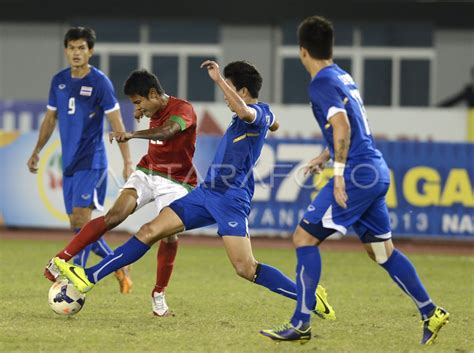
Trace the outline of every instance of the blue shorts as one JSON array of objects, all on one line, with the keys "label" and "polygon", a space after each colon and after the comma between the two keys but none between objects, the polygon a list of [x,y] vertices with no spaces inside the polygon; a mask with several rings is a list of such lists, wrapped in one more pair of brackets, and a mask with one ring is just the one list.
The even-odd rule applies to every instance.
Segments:
[{"label": "blue shorts", "polygon": [[390,218],[385,200],[385,196],[389,187],[389,183],[385,182],[377,182],[369,187],[362,187],[355,185],[351,180],[346,180],[346,192],[348,196],[347,208],[345,209],[339,206],[336,202],[333,194],[334,182],[332,178],[324,188],[320,191],[315,199],[308,207],[300,223],[301,227],[320,240],[323,240],[330,235],[336,232],[346,234],[348,228],[352,226],[362,241],[365,243],[384,241],[391,238]]},{"label": "blue shorts", "polygon": [[250,205],[243,200],[232,195],[215,191],[200,187],[197,187],[187,195],[171,203],[169,206],[178,216],[182,221],[186,230],[190,230],[218,223],[218,234],[221,236],[244,236],[248,235],[248,216],[250,212]]},{"label": "blue shorts", "polygon": [[77,171],[72,176],[67,176],[63,175],[63,194],[66,211],[68,215],[72,214],[74,208],[87,208],[92,207],[101,211],[103,210],[103,206],[106,194],[107,184],[107,169],[90,169]]}]

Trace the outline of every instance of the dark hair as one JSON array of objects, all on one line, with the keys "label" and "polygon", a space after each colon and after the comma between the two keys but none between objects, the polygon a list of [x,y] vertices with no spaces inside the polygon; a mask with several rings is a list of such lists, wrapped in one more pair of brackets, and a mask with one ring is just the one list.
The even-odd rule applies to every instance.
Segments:
[{"label": "dark hair", "polygon": [[164,90],[161,85],[157,77],[153,74],[144,69],[136,70],[131,73],[125,82],[123,90],[124,94],[128,96],[137,95],[144,97],[148,97],[150,89],[154,88],[157,92],[160,95],[164,94]]},{"label": "dark hair", "polygon": [[89,49],[93,49],[95,43],[96,37],[95,31],[93,29],[85,27],[73,27],[68,30],[65,35],[64,40],[64,47],[67,48],[68,42],[71,41],[82,39],[84,39],[87,43]]},{"label": "dark hair", "polygon": [[254,66],[248,62],[244,61],[236,61],[228,64],[224,69],[224,77],[230,80],[238,91],[239,90],[244,87],[249,91],[250,95],[254,98],[258,98],[259,92],[262,86],[262,76]]},{"label": "dark hair", "polygon": [[298,33],[299,46],[305,48],[314,59],[331,59],[333,55],[334,36],[332,23],[328,20],[319,16],[312,16],[307,18],[299,25],[297,33]]}]

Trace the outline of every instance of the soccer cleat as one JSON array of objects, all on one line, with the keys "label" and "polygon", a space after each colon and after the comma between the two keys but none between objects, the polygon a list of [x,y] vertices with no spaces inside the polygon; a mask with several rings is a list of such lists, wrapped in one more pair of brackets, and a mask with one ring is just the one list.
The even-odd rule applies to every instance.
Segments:
[{"label": "soccer cleat", "polygon": [[55,282],[57,278],[58,278],[60,273],[58,269],[55,265],[53,261],[53,259],[50,259],[44,270],[44,277],[53,282]]},{"label": "soccer cleat", "polygon": [[78,291],[84,294],[91,290],[95,285],[88,278],[85,272],[84,268],[68,263],[61,259],[56,256],[53,260],[55,265],[58,269],[60,273],[70,281]]},{"label": "soccer cleat", "polygon": [[275,342],[291,342],[303,344],[307,343],[311,338],[311,328],[309,325],[303,329],[296,329],[293,325],[289,322],[273,329],[263,330],[259,333]]},{"label": "soccer cleat", "polygon": [[165,299],[165,296],[164,292],[159,292],[153,291],[152,294],[152,305],[153,313],[155,316],[162,317],[173,316],[173,315],[170,311]]},{"label": "soccer cleat", "polygon": [[318,285],[315,293],[316,297],[316,306],[312,313],[323,319],[330,320],[336,320],[335,311],[329,303],[327,299],[327,292],[325,288],[320,285]]},{"label": "soccer cleat", "polygon": [[120,292],[123,294],[128,294],[130,293],[132,289],[133,283],[130,277],[130,266],[128,265],[116,271],[115,272],[114,274],[118,281],[120,286]]},{"label": "soccer cleat", "polygon": [[449,313],[444,309],[438,306],[430,317],[423,321],[422,328],[423,326],[423,336],[420,344],[429,345],[433,343],[437,337],[438,333],[443,326],[449,322]]}]

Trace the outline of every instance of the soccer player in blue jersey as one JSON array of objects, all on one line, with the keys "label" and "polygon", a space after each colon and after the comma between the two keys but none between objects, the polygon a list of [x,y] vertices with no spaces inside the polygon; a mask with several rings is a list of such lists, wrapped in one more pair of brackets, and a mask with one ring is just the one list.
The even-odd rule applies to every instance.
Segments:
[{"label": "soccer player in blue jersey", "polygon": [[[92,55],[96,37],[92,28],[76,27],[68,30],[64,39],[64,51],[69,67],[59,72],[52,78],[46,114],[41,126],[37,143],[27,163],[30,172],[36,173],[38,169],[39,153],[48,141],[58,121],[62,151],[63,193],[66,211],[69,217],[71,227],[76,233],[90,220],[93,209],[102,210],[106,193],[107,179],[107,161],[103,139],[104,114],[106,115],[113,130],[117,132],[124,132],[119,104],[116,98],[112,84],[106,75],[88,63]],[[113,252],[104,239],[100,239],[77,255],[73,262],[84,267],[91,250],[101,257],[105,257]],[[128,143],[119,144],[124,163],[123,176],[125,181],[133,170]],[[132,284],[125,269],[117,269],[116,275],[120,283],[122,293],[128,293]],[[45,271],[45,276],[53,282],[58,275],[50,264]]]},{"label": "soccer player in blue jersey", "polygon": [[290,322],[273,329],[261,331],[261,334],[275,341],[299,341],[303,344],[311,339],[310,308],[314,307],[314,290],[318,284],[321,272],[321,260],[318,245],[335,232],[345,234],[350,225],[354,228],[370,257],[385,269],[398,286],[414,301],[424,321],[422,344],[431,344],[435,339],[441,327],[448,322],[449,313],[433,303],[419,278],[413,265],[392,243],[390,221],[385,198],[390,183],[389,170],[371,135],[363,103],[357,87],[350,75],[334,64],[332,54],[334,41],[332,24],[322,17],[312,16],[303,21],[298,28],[301,62],[312,77],[309,87],[309,94],[313,113],[322,131],[328,147],[308,164],[307,172],[320,173],[330,158],[334,161],[334,176],[311,203],[293,235],[297,258],[296,278],[297,286],[297,305]]},{"label": "soccer player in blue jersey", "polygon": [[[117,269],[138,260],[149,250],[151,245],[159,240],[180,232],[216,224],[230,260],[237,274],[242,277],[289,298],[296,299],[296,284],[276,268],[256,261],[252,252],[248,227],[248,217],[250,210],[250,204],[254,191],[253,168],[259,158],[268,130],[275,131],[279,125],[268,104],[257,101],[263,78],[254,66],[244,61],[239,61],[228,64],[224,69],[224,77],[221,76],[218,64],[212,61],[205,61],[201,67],[207,69],[209,75],[223,92],[229,108],[235,113],[219,145],[213,162],[203,183],[185,196],[173,202],[162,210],[158,217],[142,226],[136,235],[95,266],[85,269],[69,264],[57,257],[53,259],[59,270],[83,293],[88,292],[100,280]],[[316,307],[315,299],[310,310],[322,318],[335,319],[334,311],[327,302],[324,288],[319,286],[312,294],[322,298]]]}]

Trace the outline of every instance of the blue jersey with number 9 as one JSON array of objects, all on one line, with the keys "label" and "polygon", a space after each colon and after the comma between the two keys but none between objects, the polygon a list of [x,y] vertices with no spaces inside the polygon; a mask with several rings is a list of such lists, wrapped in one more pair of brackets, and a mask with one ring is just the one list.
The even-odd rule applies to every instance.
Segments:
[{"label": "blue jersey with number 9", "polygon": [[47,108],[57,113],[62,149],[62,166],[64,175],[71,175],[80,170],[107,168],[107,161],[103,139],[104,114],[120,109],[111,81],[101,71],[91,66],[88,74],[82,78],[71,78],[71,69],[67,68],[56,74],[52,79]]}]

